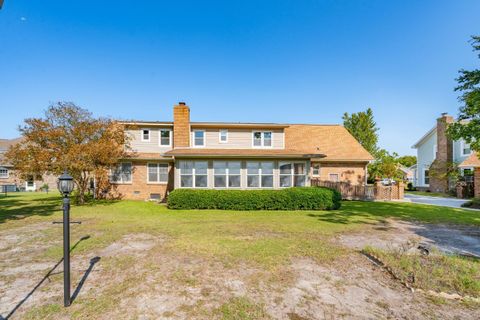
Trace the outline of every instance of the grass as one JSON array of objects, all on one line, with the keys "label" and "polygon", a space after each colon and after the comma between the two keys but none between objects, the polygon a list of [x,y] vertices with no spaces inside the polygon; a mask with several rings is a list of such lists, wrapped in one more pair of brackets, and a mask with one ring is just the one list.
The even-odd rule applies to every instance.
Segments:
[{"label": "grass", "polygon": [[437,255],[439,254],[425,256],[421,255],[406,254],[400,250],[392,251],[388,251],[367,247],[365,251],[380,258],[380,260],[391,268],[395,275],[415,288],[419,288],[425,290],[432,290],[437,292],[456,293],[463,296],[480,297],[480,263],[477,261],[456,256]]},{"label": "grass", "polygon": [[[83,236],[90,235],[89,239],[79,242],[72,252],[72,261],[86,258],[128,235],[142,233],[167,239],[159,248],[154,248],[150,256],[140,261],[133,258],[103,257],[101,264],[114,280],[119,273],[126,277],[119,283],[109,281],[103,284],[105,291],[101,296],[81,295],[71,308],[58,310],[58,301],[47,300],[44,304],[31,309],[24,316],[32,319],[49,317],[80,318],[94,317],[95,314],[113,312],[126,291],[146,282],[145,277],[150,273],[175,280],[174,277],[184,279],[176,281],[182,286],[197,286],[196,281],[180,271],[176,274],[163,274],[154,271],[160,265],[156,257],[191,257],[207,263],[220,263],[227,268],[241,265],[252,266],[274,275],[294,257],[308,257],[320,263],[329,263],[351,253],[333,240],[338,233],[351,232],[390,218],[436,223],[446,223],[480,225],[480,213],[467,210],[406,203],[392,203],[345,201],[339,211],[261,211],[169,210],[165,205],[139,201],[98,201],[82,206],[72,206],[71,220],[82,221],[82,225],[72,225],[72,246]],[[57,261],[62,257],[61,236],[61,225],[52,225],[51,221],[62,221],[61,200],[57,193],[17,193],[0,197],[0,232],[15,228],[34,226],[35,236],[23,244],[33,246],[37,243],[48,243],[48,247],[34,256],[29,256],[28,260]],[[243,319],[263,317],[262,306],[242,298],[229,301],[218,309],[216,315],[226,319]],[[53,281],[61,282],[61,275],[53,277]],[[73,284],[80,279],[74,278]]]},{"label": "grass", "polygon": [[453,195],[445,193],[434,192],[418,191],[406,191],[407,194],[409,194],[421,196],[440,197],[452,198],[456,198]]}]

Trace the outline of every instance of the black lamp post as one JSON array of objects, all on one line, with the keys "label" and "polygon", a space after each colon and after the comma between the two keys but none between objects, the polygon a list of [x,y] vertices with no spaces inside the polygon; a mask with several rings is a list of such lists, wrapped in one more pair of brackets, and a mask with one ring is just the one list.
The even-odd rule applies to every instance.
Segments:
[{"label": "black lamp post", "polygon": [[70,203],[69,194],[73,191],[74,185],[73,179],[65,170],[63,174],[58,178],[58,190],[62,193],[63,197],[63,251],[64,273],[64,307],[70,306],[70,253],[70,219],[69,215],[70,207]]}]

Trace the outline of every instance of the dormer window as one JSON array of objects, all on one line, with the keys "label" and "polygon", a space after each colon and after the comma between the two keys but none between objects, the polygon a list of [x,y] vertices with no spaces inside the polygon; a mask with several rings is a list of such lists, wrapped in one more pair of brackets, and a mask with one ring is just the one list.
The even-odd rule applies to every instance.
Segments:
[{"label": "dormer window", "polygon": [[226,129],[221,129],[219,132],[219,142],[222,143],[227,143],[228,139],[228,130]]},{"label": "dormer window", "polygon": [[148,141],[146,142],[150,141],[150,130],[148,129],[142,129],[142,137],[141,135],[142,141]]},{"label": "dormer window", "polygon": [[193,133],[193,138],[194,146],[197,147],[201,147],[205,146],[205,131],[203,130],[195,130]]},{"label": "dormer window", "polygon": [[272,132],[270,131],[254,131],[253,134],[253,147],[271,147],[272,145]]}]

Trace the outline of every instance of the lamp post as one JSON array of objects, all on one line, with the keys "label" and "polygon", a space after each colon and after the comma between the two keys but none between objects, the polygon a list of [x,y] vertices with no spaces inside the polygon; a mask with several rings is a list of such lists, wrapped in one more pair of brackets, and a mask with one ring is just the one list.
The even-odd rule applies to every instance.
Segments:
[{"label": "lamp post", "polygon": [[74,185],[73,179],[65,170],[63,174],[58,178],[58,188],[63,196],[63,247],[64,281],[64,306],[66,307],[70,306],[70,253],[70,219],[69,215],[70,207],[70,203],[69,194],[73,191]]}]

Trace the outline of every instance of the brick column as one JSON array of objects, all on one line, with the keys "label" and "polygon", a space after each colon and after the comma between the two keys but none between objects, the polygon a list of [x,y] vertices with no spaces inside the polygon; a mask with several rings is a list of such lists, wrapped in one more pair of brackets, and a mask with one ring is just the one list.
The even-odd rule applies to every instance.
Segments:
[{"label": "brick column", "polygon": [[431,173],[429,187],[430,191],[435,192],[448,192],[448,179],[446,175],[448,168],[448,164],[453,161],[453,141],[447,137],[446,132],[449,124],[454,122],[453,117],[447,114],[442,114],[442,116],[437,119],[437,149],[436,156],[430,168]]},{"label": "brick column", "polygon": [[475,167],[474,170],[474,197],[476,198],[480,198],[480,167]]}]

